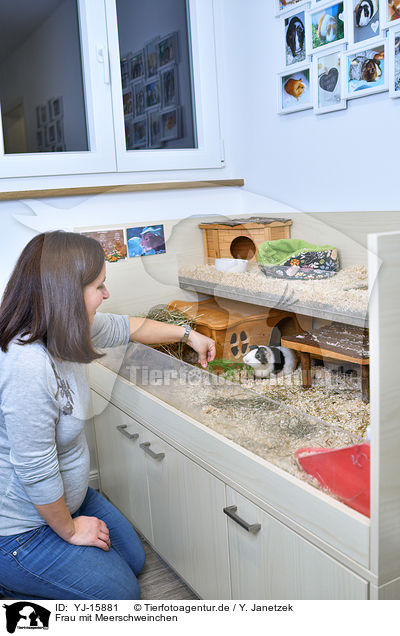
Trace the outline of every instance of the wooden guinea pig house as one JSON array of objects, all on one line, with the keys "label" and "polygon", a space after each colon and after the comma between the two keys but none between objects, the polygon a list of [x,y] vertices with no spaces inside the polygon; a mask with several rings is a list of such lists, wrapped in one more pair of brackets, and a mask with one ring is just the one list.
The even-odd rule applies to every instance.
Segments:
[{"label": "wooden guinea pig house", "polygon": [[290,219],[267,217],[251,217],[247,219],[237,219],[218,222],[202,223],[198,226],[203,232],[204,251],[206,259],[225,258],[237,258],[255,261],[257,250],[260,244],[266,241],[290,238],[290,227],[293,223]]}]

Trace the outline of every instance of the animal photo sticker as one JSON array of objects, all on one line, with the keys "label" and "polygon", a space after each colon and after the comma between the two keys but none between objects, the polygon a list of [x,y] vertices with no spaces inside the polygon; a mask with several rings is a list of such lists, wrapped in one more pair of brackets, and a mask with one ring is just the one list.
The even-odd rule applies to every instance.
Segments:
[{"label": "animal photo sticker", "polygon": [[105,230],[89,232],[82,232],[81,234],[95,239],[100,243],[104,251],[106,261],[110,262],[114,262],[125,259],[127,256],[127,247],[125,243],[123,229],[113,229],[109,230],[105,229]]},{"label": "animal photo sticker", "polygon": [[284,17],[282,21],[284,28],[285,56],[285,65],[290,66],[299,63],[304,62],[306,58],[305,25],[305,11],[301,11]]},{"label": "animal photo sticker", "polygon": [[346,53],[346,65],[344,79],[344,96],[348,98],[356,98],[375,93],[387,90],[388,86],[385,64],[385,51],[386,47],[385,42],[383,42],[370,49],[361,49]]},{"label": "animal photo sticker", "polygon": [[319,114],[347,108],[347,104],[346,100],[342,99],[342,71],[343,67],[342,56],[342,50],[318,55],[313,57],[313,84],[315,93],[314,104],[314,113]]},{"label": "animal photo sticker", "polygon": [[310,67],[306,66],[290,73],[286,72],[280,73],[278,77],[278,114],[285,114],[310,108],[312,108],[311,89]]},{"label": "animal photo sticker", "polygon": [[348,5],[349,9],[349,44],[359,44],[368,41],[368,44],[372,44],[373,40],[382,37],[382,26],[384,22],[382,8],[384,4],[383,0],[350,0]]},{"label": "animal photo sticker", "polygon": [[127,241],[129,257],[132,257],[148,255],[161,254],[166,252],[164,232],[164,226],[162,225],[144,226],[127,229]]},{"label": "animal photo sticker", "polygon": [[346,22],[344,8],[344,2],[336,2],[322,8],[316,8],[307,13],[307,54],[311,54],[323,48],[330,48],[342,44],[347,41]]}]

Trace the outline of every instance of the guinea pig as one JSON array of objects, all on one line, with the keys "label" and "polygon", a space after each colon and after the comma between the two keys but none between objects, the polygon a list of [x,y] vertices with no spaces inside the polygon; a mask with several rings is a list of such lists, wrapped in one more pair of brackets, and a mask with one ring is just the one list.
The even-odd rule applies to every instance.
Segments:
[{"label": "guinea pig", "polygon": [[251,346],[249,351],[243,358],[243,362],[253,368],[255,377],[262,378],[266,378],[273,374],[287,375],[291,373],[296,369],[297,363],[297,358],[294,352],[287,348],[279,346]]},{"label": "guinea pig", "polygon": [[378,10],[378,0],[361,0],[354,9],[354,13],[355,25],[358,27],[364,27],[368,25]]},{"label": "guinea pig", "polygon": [[290,20],[286,33],[286,42],[291,51],[293,57],[297,56],[303,51],[304,45],[305,33],[305,29],[303,23],[297,16],[293,16]]},{"label": "guinea pig", "polygon": [[318,37],[326,41],[327,42],[331,42],[335,40],[337,33],[337,22],[336,18],[328,14],[324,13],[321,17],[318,24]]},{"label": "guinea pig", "polygon": [[305,87],[304,83],[299,79],[290,78],[286,83],[284,86],[285,91],[290,95],[291,95],[297,99],[299,98],[304,91]]}]

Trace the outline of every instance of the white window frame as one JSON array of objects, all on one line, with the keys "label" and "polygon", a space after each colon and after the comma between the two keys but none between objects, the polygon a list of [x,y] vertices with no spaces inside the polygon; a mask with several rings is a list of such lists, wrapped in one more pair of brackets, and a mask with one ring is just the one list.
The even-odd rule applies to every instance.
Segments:
[{"label": "white window frame", "polygon": [[5,154],[2,125],[0,125],[0,177],[21,177],[82,174],[108,172],[116,172],[116,166],[110,88],[109,60],[107,46],[107,27],[102,3],[97,0],[77,0],[81,48],[83,83],[86,112],[87,133],[89,150],[76,152],[31,153]]},{"label": "white window frame", "polygon": [[189,34],[192,56],[194,99],[194,122],[197,147],[188,149],[152,149],[126,150],[122,95],[122,86],[120,68],[120,56],[116,4],[116,0],[105,0],[108,30],[111,76],[111,85],[113,105],[115,138],[118,172],[133,172],[212,168],[221,168],[224,164],[219,118],[218,95],[214,30],[214,11],[213,0],[187,0],[189,23]]}]

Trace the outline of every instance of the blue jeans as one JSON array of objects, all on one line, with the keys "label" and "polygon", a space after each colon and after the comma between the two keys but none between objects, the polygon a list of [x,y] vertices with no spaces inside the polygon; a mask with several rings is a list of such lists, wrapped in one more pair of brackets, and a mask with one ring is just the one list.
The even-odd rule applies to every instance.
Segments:
[{"label": "blue jeans", "polygon": [[109,529],[111,546],[108,552],[96,547],[71,545],[62,539],[47,525],[18,535],[8,536],[0,536],[0,593],[10,598],[39,600],[50,599],[58,599],[127,600],[140,598],[140,588],[136,577],[143,568],[145,559],[144,549],[136,532],[124,516],[100,494],[89,487],[85,498],[80,508],[73,516],[94,516],[104,521]]}]

